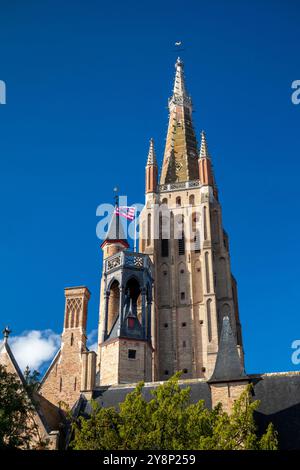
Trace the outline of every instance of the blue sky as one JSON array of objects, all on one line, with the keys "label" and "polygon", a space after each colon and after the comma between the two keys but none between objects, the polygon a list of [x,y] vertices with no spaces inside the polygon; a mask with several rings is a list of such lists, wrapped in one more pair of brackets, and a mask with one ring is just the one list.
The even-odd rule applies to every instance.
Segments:
[{"label": "blue sky", "polygon": [[0,105],[0,207],[1,211],[0,264],[1,325],[9,324],[17,336],[25,330],[52,330],[58,334],[62,329],[65,286],[86,284],[92,292],[89,311],[89,332],[97,327],[101,265],[101,252],[96,234],[96,208],[100,203],[112,201],[112,187],[117,184],[131,203],[144,201],[144,169],[150,136],[154,138],[158,157],[161,161],[167,126],[167,99],[172,91],[176,55],[174,41],[183,40],[185,47],[183,54],[187,85],[194,102],[194,123],[198,135],[205,128],[219,188],[225,228],[230,235],[232,270],[238,281],[240,310],[248,372],[295,370],[300,368],[291,363],[291,342],[300,338],[300,323],[298,294],[300,273],[299,234],[300,105],[291,104],[292,82],[300,78],[299,55],[300,32],[299,23],[300,4],[296,1],[181,0],[144,2],[130,1],[8,1],[2,0],[0,6],[0,78],[7,84],[7,105]]}]

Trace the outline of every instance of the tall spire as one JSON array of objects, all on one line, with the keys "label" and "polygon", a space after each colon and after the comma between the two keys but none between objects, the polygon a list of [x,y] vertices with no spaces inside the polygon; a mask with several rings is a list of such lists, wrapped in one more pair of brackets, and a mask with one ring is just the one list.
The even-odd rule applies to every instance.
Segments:
[{"label": "tall spire", "polygon": [[186,90],[184,75],[184,68],[182,60],[178,58],[175,65],[175,79],[172,97],[169,100],[169,123],[160,182],[160,184],[166,184],[176,182],[181,182],[195,180],[199,179],[199,174],[197,160],[197,143],[192,121],[192,101]]},{"label": "tall spire", "polygon": [[148,151],[147,166],[149,166],[153,165],[157,166],[156,154],[155,152],[154,145],[154,141],[152,137],[150,140],[149,153]]}]

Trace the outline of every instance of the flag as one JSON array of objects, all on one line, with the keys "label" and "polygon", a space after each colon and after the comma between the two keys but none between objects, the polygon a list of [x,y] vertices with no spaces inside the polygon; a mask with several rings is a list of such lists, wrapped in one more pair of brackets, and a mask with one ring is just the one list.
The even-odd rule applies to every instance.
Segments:
[{"label": "flag", "polygon": [[115,209],[115,213],[120,216],[122,216],[129,220],[134,220],[136,207],[132,206],[133,207],[127,206],[120,206]]}]

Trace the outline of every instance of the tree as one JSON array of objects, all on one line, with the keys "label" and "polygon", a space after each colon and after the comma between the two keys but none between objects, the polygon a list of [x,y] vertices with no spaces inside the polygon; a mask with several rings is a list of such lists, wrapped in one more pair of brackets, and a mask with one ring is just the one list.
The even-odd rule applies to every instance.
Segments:
[{"label": "tree", "polygon": [[278,448],[277,434],[274,427],[270,424],[265,434],[258,436],[253,414],[260,402],[251,400],[251,385],[246,389],[234,404],[231,415],[223,411],[220,403],[212,411],[205,408],[203,399],[195,404],[190,404],[190,387],[182,388],[178,382],[180,374],[176,375],[158,387],[152,393],[153,397],[148,403],[143,396],[143,383],[139,384],[134,391],[128,394],[123,402],[119,406],[119,412],[113,408],[101,408],[96,402],[92,402],[92,415],[88,418],[82,416],[73,422],[73,440],[70,446],[75,449],[130,450],[225,450],[267,449],[274,450]]},{"label": "tree", "polygon": [[0,364],[0,449],[9,448],[44,448],[47,443],[42,440],[35,420],[36,410],[34,404],[34,400],[33,396],[37,381],[37,374],[36,370],[32,375],[27,369],[27,376],[24,385],[15,374],[7,372],[6,368]]}]

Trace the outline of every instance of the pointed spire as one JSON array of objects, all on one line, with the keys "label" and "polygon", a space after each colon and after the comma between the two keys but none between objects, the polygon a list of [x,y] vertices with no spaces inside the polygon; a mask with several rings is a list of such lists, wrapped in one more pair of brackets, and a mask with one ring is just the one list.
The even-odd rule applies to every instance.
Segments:
[{"label": "pointed spire", "polygon": [[120,243],[126,248],[130,247],[129,246],[124,230],[121,219],[121,217],[118,213],[119,203],[119,198],[117,192],[119,188],[114,188],[115,196],[115,205],[111,220],[108,229],[106,236],[104,240],[101,245],[101,249],[108,243]]},{"label": "pointed spire", "polygon": [[210,159],[210,155],[208,149],[206,138],[206,135],[204,131],[202,129],[201,136],[201,142],[200,153],[199,158],[205,158]]},{"label": "pointed spire", "polygon": [[112,216],[109,226],[107,234],[101,246],[108,242],[112,243],[115,242],[119,242],[123,244],[124,246],[129,247],[129,245],[125,235],[123,226],[120,217],[121,216],[116,213],[116,209],[115,209]]},{"label": "pointed spire", "polygon": [[[169,101],[169,122],[165,149],[162,169],[161,173],[160,184],[164,184],[190,181],[199,179],[197,142],[192,121],[192,101],[186,90],[183,68],[183,63],[179,57],[175,65],[176,70],[173,94]],[[175,168],[168,168],[171,164]]]},{"label": "pointed spire", "polygon": [[154,141],[152,137],[150,140],[150,142],[148,155],[147,162],[147,166],[157,166],[157,164],[156,155],[154,147]]},{"label": "pointed spire", "polygon": [[182,96],[187,96],[187,91],[186,93],[184,74],[183,69],[184,71],[184,65],[180,57],[178,57],[175,66],[176,71],[175,75],[175,79],[173,92],[173,96],[184,97]]},{"label": "pointed spire", "polygon": [[231,327],[229,316],[224,316],[220,341],[214,372],[208,382],[218,382],[240,380],[247,380],[247,376],[237,349],[237,343]]}]

